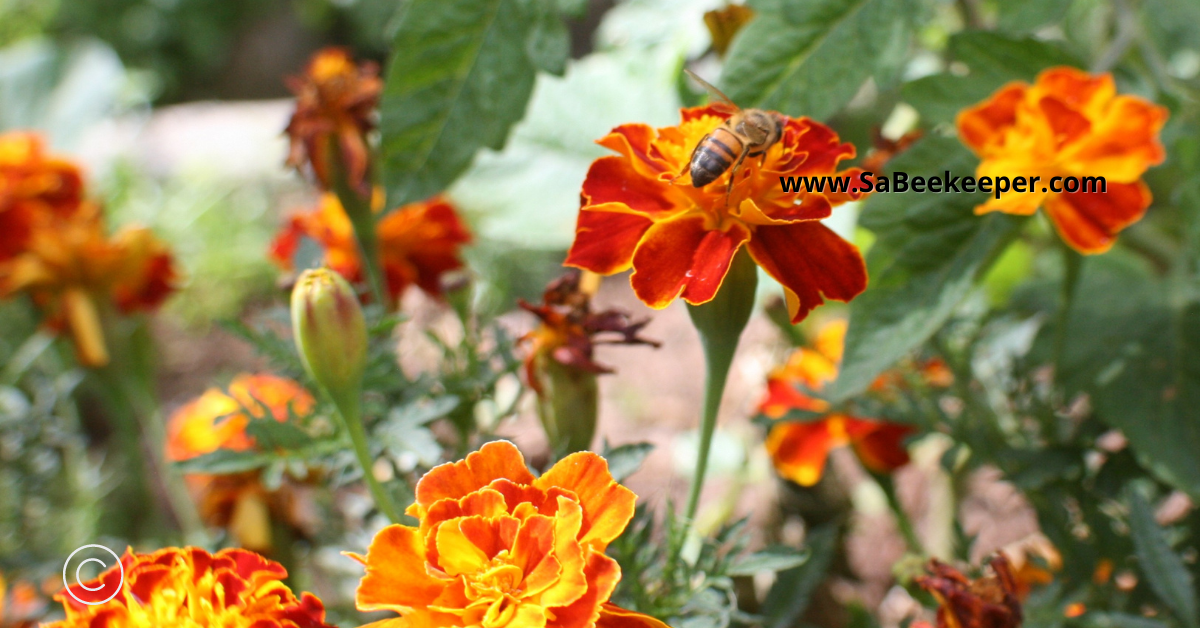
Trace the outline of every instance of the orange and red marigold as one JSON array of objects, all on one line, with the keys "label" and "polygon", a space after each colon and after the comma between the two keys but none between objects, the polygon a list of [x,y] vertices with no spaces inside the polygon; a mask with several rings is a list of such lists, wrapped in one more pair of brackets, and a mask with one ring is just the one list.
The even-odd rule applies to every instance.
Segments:
[{"label": "orange and red marigold", "polygon": [[726,193],[729,171],[703,188],[694,188],[688,176],[676,179],[686,169],[695,146],[730,116],[714,106],[683,109],[679,126],[654,129],[644,124],[625,124],[597,142],[620,155],[599,158],[591,165],[581,193],[583,203],[566,265],[608,275],[632,268],[631,285],[640,299],[653,308],[663,308],[680,295],[690,304],[702,304],[714,298],[735,256],[744,246],[756,263],[784,286],[792,321],[799,321],[827,298],[847,302],[866,289],[866,268],[858,250],[819,221],[830,216],[833,207],[862,197],[857,187],[845,193],[783,192],[779,177],[828,175],[857,176],[857,168],[837,172],[839,161],[855,157],[854,146],[842,143],[831,129],[808,118],[786,119],[781,140],[767,151],[762,159],[746,159],[738,172],[727,204]]},{"label": "orange and red marigold", "polygon": [[[768,377],[767,394],[759,406],[760,413],[778,421],[771,426],[765,445],[780,476],[803,486],[813,486],[821,479],[830,450],[850,445],[864,466],[877,473],[888,473],[908,463],[909,457],[903,441],[915,431],[911,426],[852,416],[841,412],[829,412],[829,403],[813,395],[835,379],[842,354],[846,325],[845,321],[835,319],[820,329],[814,348],[804,347],[796,350],[786,364],[774,370]],[[793,410],[822,413],[819,418],[809,421],[779,421]]]},{"label": "orange and red marigold", "polygon": [[[1151,202],[1151,193],[1141,178],[1146,169],[1165,160],[1165,152],[1157,137],[1168,116],[1167,110],[1136,96],[1118,95],[1111,74],[1092,75],[1070,67],[1056,67],[1041,72],[1032,86],[1023,82],[1008,83],[984,102],[960,112],[956,120],[960,139],[981,158],[977,176],[1041,176],[1040,184],[1026,193],[1010,193],[976,207],[977,214],[994,211],[1029,216],[1042,206],[1066,243],[1081,253],[1101,253],[1112,247],[1118,233],[1141,218]],[[1049,189],[1049,180],[1053,177],[1104,177],[1108,192],[1054,192]]]},{"label": "orange and red marigold", "polygon": [[[462,268],[461,248],[473,240],[453,205],[442,197],[435,198],[397,208],[379,219],[376,225],[379,252],[390,298],[394,301],[400,297],[409,286],[416,285],[429,295],[442,295],[442,274]],[[359,247],[349,218],[335,195],[324,194],[317,209],[295,214],[277,236],[270,250],[271,258],[285,270],[295,269],[295,258],[305,237],[313,240],[324,249],[324,264],[354,283],[363,280],[363,269]],[[382,210],[383,195],[378,192],[374,197],[375,212]]]},{"label": "orange and red marigold", "polygon": [[928,575],[917,577],[916,583],[932,594],[939,604],[937,614],[938,628],[1020,628],[1024,616],[1018,596],[1017,585],[1008,558],[1002,553],[994,557],[989,564],[990,573],[976,579],[971,579],[956,569],[934,559],[929,562]]},{"label": "orange and red marigold", "polygon": [[366,573],[357,590],[357,607],[364,611],[394,611],[402,616],[372,624],[376,628],[436,628],[479,625],[485,628],[666,628],[660,621],[607,604],[622,574],[617,562],[604,554],[607,545],[620,535],[633,516],[636,496],[611,478],[605,459],[588,451],[567,456],[540,477],[533,477],[515,446],[503,440],[487,444],[462,461],[436,467],[423,477],[416,488],[416,501],[406,512],[420,521],[417,527],[392,525],[377,534],[365,556],[351,555],[365,565]]},{"label": "orange and red marigold", "polygon": [[84,605],[64,591],[54,597],[65,606],[66,619],[44,625],[48,628],[159,628],[165,626],[184,628],[334,628],[325,622],[324,606],[318,598],[306,593],[297,598],[283,582],[288,573],[282,566],[249,551],[228,548],[213,555],[199,548],[172,548],[148,554],[126,553],[122,560],[125,581],[121,584],[121,571],[115,566],[91,582],[73,585],[70,590],[82,601],[100,601],[120,587],[114,598],[104,604]]}]

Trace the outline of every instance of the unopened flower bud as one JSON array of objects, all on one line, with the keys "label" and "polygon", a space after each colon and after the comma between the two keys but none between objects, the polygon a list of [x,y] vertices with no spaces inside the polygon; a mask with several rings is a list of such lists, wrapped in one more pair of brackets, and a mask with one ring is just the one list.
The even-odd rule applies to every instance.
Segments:
[{"label": "unopened flower bud", "polygon": [[310,376],[340,405],[347,402],[356,402],[360,392],[367,351],[367,334],[365,320],[355,292],[343,277],[330,269],[309,269],[302,273],[293,289],[291,305],[294,338],[302,360]]}]

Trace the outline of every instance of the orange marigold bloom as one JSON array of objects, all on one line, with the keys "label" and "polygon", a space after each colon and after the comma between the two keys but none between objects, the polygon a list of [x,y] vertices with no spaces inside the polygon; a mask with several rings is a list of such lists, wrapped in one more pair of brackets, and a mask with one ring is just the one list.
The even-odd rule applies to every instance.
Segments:
[{"label": "orange marigold bloom", "polygon": [[792,320],[796,323],[827,298],[846,302],[865,290],[867,280],[864,262],[857,248],[818,221],[831,215],[832,207],[862,197],[858,189],[843,193],[784,193],[778,177],[827,175],[856,176],[858,169],[836,172],[839,161],[855,156],[854,146],[842,143],[830,128],[807,118],[785,119],[782,138],[760,158],[747,158],[740,168],[727,205],[726,190],[729,171],[702,188],[693,188],[688,175],[675,182],[678,175],[686,171],[695,146],[730,116],[717,106],[683,109],[679,126],[655,129],[643,124],[620,125],[597,143],[620,154],[595,160],[582,187],[582,207],[566,265],[609,275],[632,268],[631,284],[638,297],[650,307],[663,308],[680,295],[690,304],[706,303],[715,297],[735,255],[744,245],[757,263],[784,286]]},{"label": "orange marigold bloom", "polygon": [[[1118,232],[1141,218],[1152,200],[1149,188],[1139,179],[1148,167],[1161,163],[1166,156],[1158,135],[1168,116],[1167,110],[1136,96],[1118,95],[1111,74],[1092,75],[1070,67],[1056,67],[1041,72],[1033,85],[1022,82],[1009,82],[986,101],[959,113],[956,123],[961,140],[981,158],[977,176],[1042,176],[1041,182],[1027,193],[1009,193],[978,206],[975,213],[1000,212],[1029,216],[1042,206],[1064,240],[1077,251],[1087,254],[1106,252],[1112,245]],[[1104,177],[1108,192],[1051,192],[1048,181],[1054,176]]]},{"label": "orange marigold bloom", "polygon": [[72,585],[71,592],[82,601],[103,600],[119,585],[121,590],[107,604],[83,605],[64,590],[54,597],[63,604],[67,617],[62,621],[46,624],[46,628],[158,628],[166,626],[185,628],[334,628],[325,622],[325,608],[318,598],[306,592],[298,599],[282,580],[288,575],[281,565],[249,551],[228,548],[213,555],[199,548],[180,548],[170,547],[148,554],[135,554],[129,550],[122,559],[125,580],[120,584],[121,571],[115,566],[88,583]]},{"label": "orange marigold bloom", "polygon": [[1022,609],[1016,593],[1016,584],[1007,558],[1001,553],[990,561],[991,573],[973,581],[959,571],[934,559],[930,561],[928,568],[930,575],[916,578],[917,584],[932,594],[939,603],[937,616],[939,628],[1019,628],[1022,621]]},{"label": "orange marigold bloom", "polygon": [[0,264],[24,251],[33,232],[38,226],[53,219],[70,217],[79,210],[83,201],[83,180],[81,171],[75,164],[46,155],[43,139],[35,133],[11,132],[0,135]]},{"label": "orange marigold bloom", "polygon": [[33,628],[36,624],[35,620],[43,614],[47,605],[45,600],[39,593],[36,586],[28,582],[22,581],[15,582],[10,590],[2,573],[0,573],[0,628]]},{"label": "orange marigold bloom", "polygon": [[[176,461],[186,460],[221,449],[240,451],[252,449],[255,443],[245,430],[250,420],[270,418],[283,423],[291,416],[304,416],[313,411],[315,398],[295,381],[270,374],[241,374],[234,378],[227,390],[212,388],[199,397],[178,409],[169,419],[166,449],[169,458]],[[272,548],[271,515],[302,529],[295,507],[297,496],[287,482],[280,490],[270,491],[260,481],[258,471],[225,475],[189,474],[185,477],[190,490],[198,501],[201,517],[211,525],[228,529],[240,546],[266,552]]]},{"label": "orange marigold bloom", "polygon": [[374,538],[366,556],[350,554],[367,567],[357,592],[357,607],[364,611],[395,611],[402,616],[371,625],[377,628],[437,628],[457,626],[481,626],[485,628],[666,628],[660,621],[607,604],[622,574],[617,562],[604,554],[606,546],[620,535],[634,515],[636,495],[612,479],[605,459],[588,451],[567,456],[537,479],[530,473],[517,447],[505,441],[490,442],[462,461],[435,467],[421,479],[416,488],[416,501],[406,512],[420,521],[418,528],[392,524]]},{"label": "orange marigold bloom", "polygon": [[314,55],[303,75],[288,78],[286,82],[297,98],[296,109],[286,129],[291,142],[287,165],[298,168],[308,161],[321,187],[332,190],[334,184],[330,179],[333,159],[339,158],[349,186],[365,195],[369,193],[370,150],[367,135],[374,127],[373,117],[383,85],[378,76],[378,66],[373,63],[356,64],[346,49],[325,48]]},{"label": "orange marigold bloom", "polygon": [[[442,295],[441,277],[444,273],[464,267],[460,255],[461,248],[472,241],[470,233],[460,219],[454,206],[441,196],[425,201],[406,205],[388,213],[377,222],[378,245],[390,299],[398,299],[409,286],[414,284],[430,295]],[[333,194],[324,194],[318,208],[294,215],[276,238],[270,249],[271,258],[286,270],[294,269],[294,259],[304,238],[311,238],[325,249],[324,264],[355,283],[363,279],[361,256],[352,225],[341,204]],[[376,194],[375,212],[382,210],[382,194]]]},{"label": "orange marigold bloom", "polygon": [[[852,416],[834,411],[812,421],[792,421],[778,422],[771,427],[765,444],[776,469],[786,479],[804,486],[813,486],[821,479],[829,452],[838,447],[851,446],[864,466],[874,472],[887,473],[907,464],[910,458],[902,442],[915,431],[911,426]],[[785,365],[774,370],[768,377],[767,393],[759,407],[761,413],[773,419],[781,419],[793,410],[823,413],[829,409],[829,403],[813,395],[835,379],[842,354],[847,325],[844,320],[834,320],[822,327],[813,348],[802,347],[796,350]]]}]

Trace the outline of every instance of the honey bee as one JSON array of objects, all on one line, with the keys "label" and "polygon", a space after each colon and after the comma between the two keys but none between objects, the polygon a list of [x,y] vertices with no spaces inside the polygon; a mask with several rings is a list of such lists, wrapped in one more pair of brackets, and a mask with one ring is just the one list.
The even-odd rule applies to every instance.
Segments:
[{"label": "honey bee", "polygon": [[[730,174],[726,191],[726,206],[738,171],[746,157],[760,157],[765,161],[766,151],[781,139],[785,121],[782,115],[757,109],[741,109],[721,91],[685,68],[687,74],[706,89],[717,101],[713,103],[719,111],[732,114],[722,125],[701,139],[690,157],[688,169],[694,187],[699,188],[711,183],[728,170]],[[683,177],[682,173],[675,178]]]}]

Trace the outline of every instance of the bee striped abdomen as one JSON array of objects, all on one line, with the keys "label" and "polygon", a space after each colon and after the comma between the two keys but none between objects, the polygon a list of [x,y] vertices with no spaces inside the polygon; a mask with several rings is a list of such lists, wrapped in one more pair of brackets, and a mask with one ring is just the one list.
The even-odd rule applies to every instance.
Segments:
[{"label": "bee striped abdomen", "polygon": [[702,187],[717,179],[727,170],[737,158],[742,148],[742,143],[734,134],[724,127],[719,127],[701,140],[693,154],[690,166],[690,173],[692,181],[694,187]]}]

